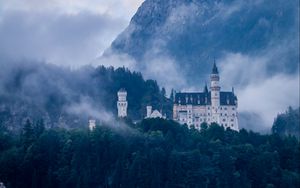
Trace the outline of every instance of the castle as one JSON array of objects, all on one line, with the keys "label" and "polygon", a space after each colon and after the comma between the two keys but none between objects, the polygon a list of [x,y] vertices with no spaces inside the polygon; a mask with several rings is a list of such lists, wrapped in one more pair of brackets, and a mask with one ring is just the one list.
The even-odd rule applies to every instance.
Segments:
[{"label": "castle", "polygon": [[[219,74],[218,69],[215,63],[214,63],[211,75],[210,76],[210,92],[206,84],[203,92],[184,92],[176,93],[175,96],[173,106],[173,120],[174,120],[182,124],[186,124],[190,129],[193,125],[196,129],[200,130],[202,122],[209,124],[213,123],[217,123],[225,128],[230,128],[234,130],[239,130],[238,126],[237,99],[236,94],[235,96],[233,88],[231,92],[220,91],[221,88],[219,84],[220,78]],[[118,117],[122,118],[127,116],[127,111],[128,103],[126,97],[127,97],[127,93],[125,89],[118,90],[118,99],[117,103],[118,113]],[[160,113],[156,110],[152,111],[152,107],[147,105],[147,114],[145,118],[167,118]]]},{"label": "castle", "polygon": [[162,113],[157,110],[152,110],[152,106],[147,106],[146,109],[147,109],[147,113],[145,118],[161,118],[166,119],[166,115],[162,115]]},{"label": "castle", "polygon": [[127,91],[123,88],[119,90],[117,94],[118,96],[117,106],[118,110],[118,117],[122,118],[127,116],[127,112],[128,104],[126,97],[127,99]]},{"label": "castle", "polygon": [[219,84],[220,79],[218,69],[215,63],[214,63],[211,75],[210,76],[210,90],[209,92],[206,84],[203,92],[196,92],[176,93],[175,95],[173,107],[173,120],[177,121],[182,124],[187,124],[190,128],[193,124],[196,129],[201,129],[201,124],[205,122],[209,124],[213,123],[217,123],[225,128],[230,128],[234,130],[239,130],[238,126],[237,107],[238,107],[236,94],[235,96],[233,88],[231,92],[226,92],[220,91],[221,88]]},{"label": "castle", "polygon": [[[118,96],[117,106],[118,112],[118,117],[121,118],[127,117],[127,110],[128,106],[127,97],[127,91],[123,88],[119,90],[117,94]],[[157,110],[152,110],[152,106],[148,106],[146,107],[147,113],[145,118],[164,118],[164,119],[166,118],[165,114],[164,116]]]}]

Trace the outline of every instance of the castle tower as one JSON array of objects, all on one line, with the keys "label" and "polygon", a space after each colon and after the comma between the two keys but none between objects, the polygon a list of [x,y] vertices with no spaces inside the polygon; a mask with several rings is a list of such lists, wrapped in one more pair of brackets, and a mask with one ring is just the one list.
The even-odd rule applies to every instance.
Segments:
[{"label": "castle tower", "polygon": [[217,67],[215,63],[214,61],[214,63],[211,75],[210,77],[211,81],[211,88],[210,86],[211,92],[211,102],[212,107],[219,107],[220,105],[220,90],[219,81],[220,79]]},{"label": "castle tower", "polygon": [[219,122],[219,114],[220,98],[220,90],[219,81],[220,79],[218,69],[215,62],[214,63],[211,75],[210,77],[211,81],[211,88],[210,86],[211,92],[211,102],[212,112],[211,110],[212,118],[212,122],[220,123]]},{"label": "castle tower", "polygon": [[118,107],[118,117],[126,117],[127,115],[127,111],[128,103],[126,97],[127,99],[127,91],[124,89],[120,89],[117,94],[118,96],[117,109]]},{"label": "castle tower", "polygon": [[150,118],[151,116],[152,110],[152,106],[147,106],[146,109],[147,109],[147,113],[146,118]]},{"label": "castle tower", "polygon": [[96,126],[96,120],[92,119],[90,119],[89,122],[89,128],[92,132],[95,128]]}]

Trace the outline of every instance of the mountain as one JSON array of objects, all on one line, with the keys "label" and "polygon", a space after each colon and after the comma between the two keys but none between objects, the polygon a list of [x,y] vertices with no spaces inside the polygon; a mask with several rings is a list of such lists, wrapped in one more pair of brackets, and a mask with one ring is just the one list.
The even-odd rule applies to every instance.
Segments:
[{"label": "mountain", "polygon": [[[145,72],[156,57],[166,57],[174,62],[174,66],[179,70],[177,73],[182,74],[189,83],[195,84],[202,83],[211,69],[211,67],[214,57],[222,63],[222,59],[226,58],[230,54],[240,54],[252,57],[258,57],[264,59],[267,63],[266,67],[268,74],[285,73],[294,73],[298,66],[299,58],[298,48],[299,34],[299,6],[298,1],[290,0],[246,0],[244,1],[234,0],[145,0],[133,17],[128,27],[112,42],[111,47],[104,53],[104,57],[116,54],[127,54],[138,62],[137,68]],[[257,66],[260,62],[253,62],[252,65]]]}]

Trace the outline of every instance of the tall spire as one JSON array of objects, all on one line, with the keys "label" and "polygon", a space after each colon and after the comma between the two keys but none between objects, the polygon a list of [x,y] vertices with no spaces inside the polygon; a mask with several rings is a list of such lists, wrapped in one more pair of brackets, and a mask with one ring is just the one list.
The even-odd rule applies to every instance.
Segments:
[{"label": "tall spire", "polygon": [[204,93],[208,93],[208,89],[207,84],[206,82],[204,88]]},{"label": "tall spire", "polygon": [[217,68],[215,59],[214,57],[214,62],[212,72],[212,74],[218,74],[218,68]]}]

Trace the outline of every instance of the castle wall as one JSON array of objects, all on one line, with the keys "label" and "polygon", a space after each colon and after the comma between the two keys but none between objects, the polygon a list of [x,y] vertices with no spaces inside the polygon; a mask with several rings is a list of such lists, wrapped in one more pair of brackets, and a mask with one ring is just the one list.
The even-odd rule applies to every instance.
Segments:
[{"label": "castle wall", "polygon": [[173,117],[175,121],[177,121],[182,124],[187,124],[190,129],[193,125],[196,129],[200,130],[201,126],[201,124],[205,122],[209,124],[215,122],[224,127],[225,128],[229,127],[234,130],[238,130],[237,111],[237,106],[228,106],[230,105],[223,106],[219,106],[216,113],[214,110],[211,105],[181,105],[175,104],[173,108]]}]

